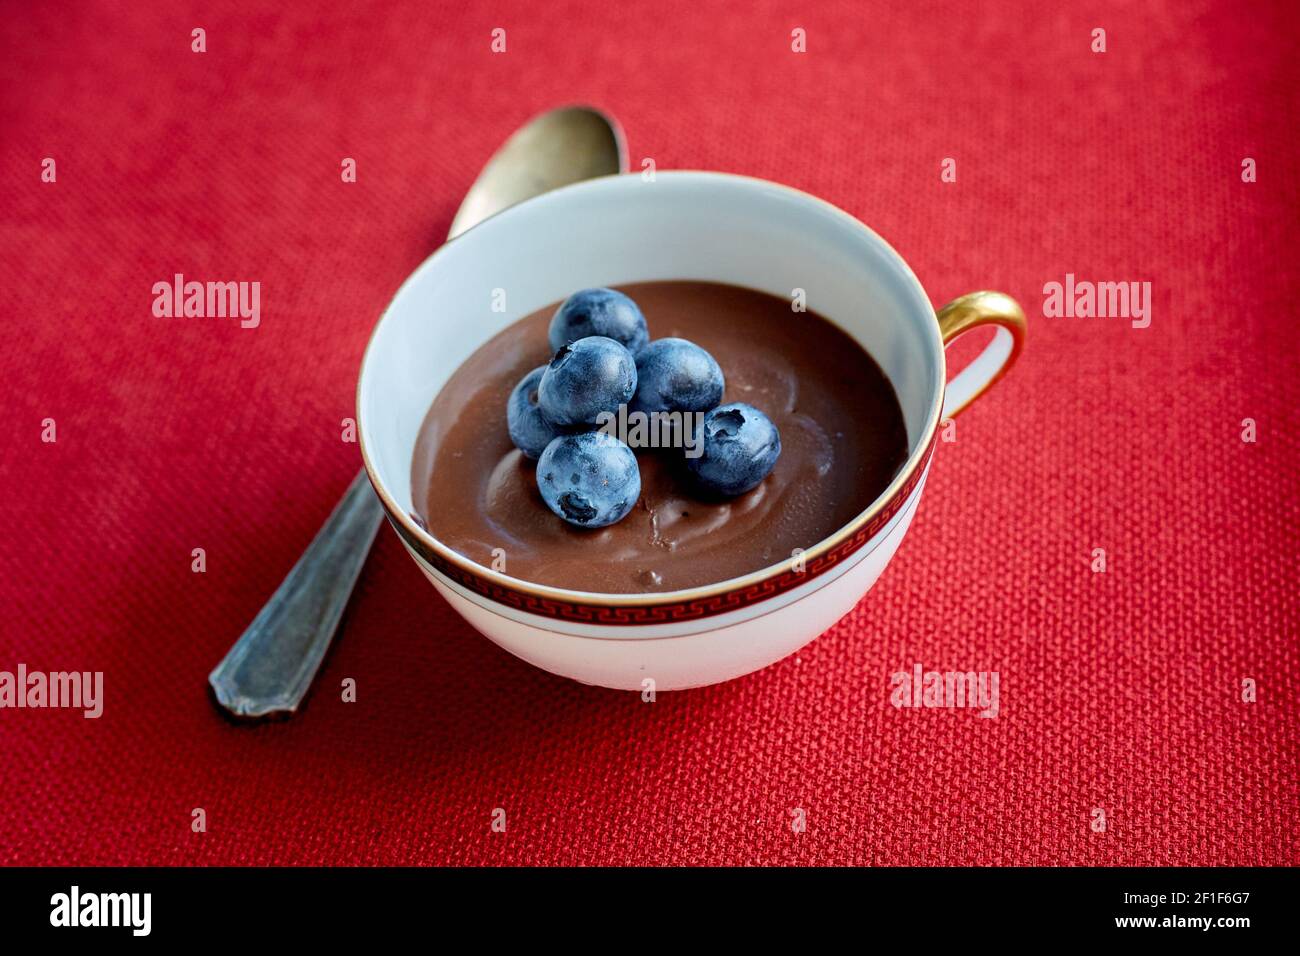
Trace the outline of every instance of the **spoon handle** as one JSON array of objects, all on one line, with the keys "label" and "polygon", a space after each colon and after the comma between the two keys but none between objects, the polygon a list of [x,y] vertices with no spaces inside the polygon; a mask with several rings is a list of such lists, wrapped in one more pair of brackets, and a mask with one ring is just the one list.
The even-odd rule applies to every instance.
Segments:
[{"label": "spoon handle", "polygon": [[230,651],[208,677],[219,705],[236,717],[252,719],[294,714],[303,699],[327,651],[384,513],[363,470],[352,483],[309,547]]}]

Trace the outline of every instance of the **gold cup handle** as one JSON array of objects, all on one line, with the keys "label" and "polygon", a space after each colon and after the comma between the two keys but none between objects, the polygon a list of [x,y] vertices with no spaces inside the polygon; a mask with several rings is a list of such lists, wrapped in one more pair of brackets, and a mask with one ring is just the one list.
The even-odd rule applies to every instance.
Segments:
[{"label": "gold cup handle", "polygon": [[978,327],[992,325],[997,328],[994,338],[981,354],[947,384],[942,414],[944,420],[955,416],[999,379],[1013,364],[1022,350],[1027,326],[1025,315],[1018,303],[1003,293],[992,291],[978,291],[957,298],[938,311],[937,316],[942,342],[946,347],[966,332]]}]

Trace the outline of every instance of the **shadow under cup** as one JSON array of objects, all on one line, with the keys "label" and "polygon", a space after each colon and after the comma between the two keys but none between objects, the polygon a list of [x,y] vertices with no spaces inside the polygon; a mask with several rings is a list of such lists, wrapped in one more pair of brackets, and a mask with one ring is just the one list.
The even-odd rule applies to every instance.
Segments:
[{"label": "shadow under cup", "polygon": [[[716,173],[660,172],[652,182],[637,175],[607,176],[545,194],[494,216],[443,247],[412,274],[384,314],[367,349],[358,386],[358,423],[367,469],[397,531],[439,591],[464,598],[452,603],[480,630],[502,643],[482,614],[495,614],[559,633],[598,637],[674,637],[727,625],[725,621],[682,621],[691,613],[657,616],[651,610],[621,621],[631,607],[670,606],[683,596],[758,586],[791,562],[704,589],[632,595],[594,594],[537,586],[496,573],[444,547],[412,520],[411,462],[418,433],[434,397],[459,365],[490,338],[525,315],[562,299],[578,288],[670,280],[698,280],[746,287],[786,299],[804,289],[808,308],[842,328],[874,358],[892,383],[905,418],[909,458],[894,482],[864,514],[891,500],[896,513],[917,488],[927,464],[943,401],[944,358],[935,312],[914,274],[886,242],[851,216],[814,197],[765,181]],[[601,612],[589,618],[565,612],[563,626],[547,625],[550,604],[591,606]],[[539,604],[524,607],[501,594],[521,592]],[[568,671],[511,646],[511,650],[551,670]],[[809,557],[838,538],[838,533],[809,551]],[[606,684],[599,674],[569,674]],[[607,633],[607,625],[643,624]]]}]

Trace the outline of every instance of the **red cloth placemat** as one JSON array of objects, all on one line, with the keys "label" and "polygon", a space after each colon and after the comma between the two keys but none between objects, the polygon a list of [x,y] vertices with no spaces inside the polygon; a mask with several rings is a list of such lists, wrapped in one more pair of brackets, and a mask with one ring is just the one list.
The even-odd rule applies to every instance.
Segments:
[{"label": "red cloth placemat", "polygon": [[[1297,801],[1297,247],[1297,17],[1292,3],[958,4],[716,4],[667,0],[633,9],[607,3],[351,3],[330,13],[283,4],[50,4],[6,8],[0,35],[0,302],[8,328],[0,362],[4,542],[0,549],[0,669],[102,670],[106,701],[98,721],[64,710],[0,710],[0,863],[460,863],[1295,864]],[[529,667],[476,634],[431,589],[385,527],[307,709],[290,723],[243,729],[221,719],[206,696],[205,677],[284,575],[357,470],[359,453],[340,438],[367,333],[401,280],[437,245],[482,162],[529,115],[569,101],[600,105],[624,121],[634,165],[740,171],[817,193],[867,221],[906,256],[937,303],[975,288],[1000,288],[1023,301],[1031,321],[1027,352],[1013,373],[958,421],[956,443],[940,444],[925,500],[904,546],[871,594],[849,617],[800,654],[743,680],[657,699],[581,686]],[[890,674],[923,666],[1001,673],[1000,717],[890,707]],[[153,317],[151,286],[174,276],[261,282],[262,325]],[[1042,317],[1044,282],[1150,281],[1153,322]],[[507,54],[490,52],[493,28],[507,29]],[[792,29],[807,30],[807,54],[791,52]],[[341,182],[342,158],[357,160],[357,183]],[[940,181],[943,158],[957,159],[957,182]],[[339,700],[344,678],[357,680],[357,703]],[[1106,548],[1108,572],[1091,571],[1093,548]],[[191,572],[193,548],[205,548],[207,573]],[[507,832],[489,831],[496,807],[507,810]],[[1257,702],[1240,700],[1244,678],[1257,681]],[[1244,418],[1257,421],[1258,441],[1241,441]],[[206,30],[206,53],[191,52],[193,29]],[[56,160],[57,182],[41,182],[44,158]],[[1241,181],[1245,157],[1257,161],[1257,182]],[[1106,53],[1091,52],[1096,27],[1106,29]]]}]

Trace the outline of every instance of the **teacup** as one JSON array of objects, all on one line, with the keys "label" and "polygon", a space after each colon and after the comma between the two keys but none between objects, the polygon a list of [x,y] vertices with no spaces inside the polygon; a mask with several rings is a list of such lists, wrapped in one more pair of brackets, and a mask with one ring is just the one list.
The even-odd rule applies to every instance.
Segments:
[{"label": "teacup", "polygon": [[[501,212],[439,249],[405,281],[375,328],[359,373],[357,418],[364,465],[396,532],[432,585],[473,627],[512,653],[552,673],[611,688],[667,690],[714,684],[760,669],[792,653],[827,630],[862,599],[898,549],[919,504],[941,422],[962,409],[1010,367],[1023,343],[1026,318],[1017,303],[1001,293],[976,291],[935,312],[919,282],[900,255],[862,222],[820,199],[775,183],[716,172],[660,172],[650,181],[636,175],[609,176],[562,188]],[[894,385],[905,419],[909,456],[890,486],[854,520],[803,552],[762,570],[702,587],[661,593],[605,594],[538,585],[476,563],[437,540],[435,515],[428,531],[414,516],[410,471],[417,434],[434,396],[465,358],[510,323],[581,288],[657,280],[700,280],[747,287],[785,298],[802,288],[809,307],[844,329],[874,358]],[[946,381],[945,346],[970,328],[992,324],[996,332],[984,351],[950,382]]]}]

